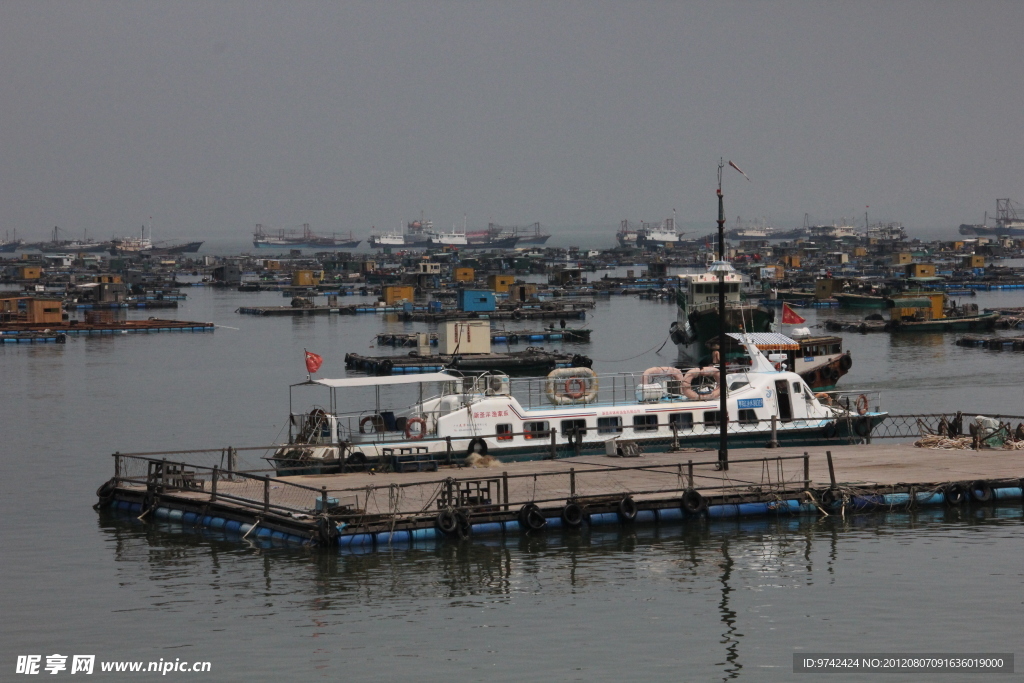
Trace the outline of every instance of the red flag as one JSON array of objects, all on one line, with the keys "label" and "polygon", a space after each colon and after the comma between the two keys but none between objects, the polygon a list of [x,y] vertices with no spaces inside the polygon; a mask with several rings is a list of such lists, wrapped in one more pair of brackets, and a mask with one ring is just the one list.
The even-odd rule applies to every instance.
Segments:
[{"label": "red flag", "polygon": [[783,304],[782,317],[782,324],[802,324],[806,322],[806,319],[798,315],[785,301]]},{"label": "red flag", "polygon": [[305,351],[305,361],[307,372],[311,374],[317,372],[322,365],[323,359],[320,355],[307,351]]}]

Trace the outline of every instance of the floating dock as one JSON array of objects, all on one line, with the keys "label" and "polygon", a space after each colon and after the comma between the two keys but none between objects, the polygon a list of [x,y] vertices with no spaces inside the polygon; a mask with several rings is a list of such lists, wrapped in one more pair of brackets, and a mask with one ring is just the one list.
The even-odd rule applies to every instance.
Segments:
[{"label": "floating dock", "polygon": [[955,344],[959,346],[966,347],[981,348],[991,350],[1007,350],[1020,351],[1024,350],[1024,337],[1008,337],[967,335],[956,340]]},{"label": "floating dock", "polygon": [[[588,329],[580,329],[567,328],[561,329],[526,330],[507,330],[491,329],[491,344],[512,344],[544,341],[589,342],[592,331]],[[378,346],[411,347],[417,346],[417,337],[416,333],[404,334],[396,334],[378,333],[376,342]],[[429,336],[430,345],[438,346],[438,335],[432,332]]]},{"label": "floating dock", "polygon": [[[179,304],[177,300],[172,299],[162,300],[154,299],[150,300],[115,302],[101,302],[91,303],[69,302],[63,307],[67,310],[93,310],[116,309],[145,309],[168,308],[178,308]],[[183,299],[186,297],[179,297]]]},{"label": "floating dock", "polygon": [[543,374],[559,368],[578,367],[589,367],[592,362],[587,356],[546,351],[541,348],[521,352],[501,353],[463,353],[452,355],[365,356],[348,352],[344,357],[346,369],[377,375],[415,374],[437,372],[448,369],[464,372],[498,371],[510,374]]},{"label": "floating dock", "polygon": [[[442,466],[440,471],[370,472],[273,478],[263,472],[237,472],[231,464],[239,451],[265,448],[220,450],[220,465],[208,466],[169,460],[166,454],[114,454],[114,477],[98,489],[99,507],[135,517],[167,521],[185,530],[201,526],[260,543],[336,546],[347,552],[367,552],[383,548],[431,545],[445,540],[542,533],[546,530],[586,526],[681,523],[759,516],[841,515],[924,506],[982,505],[1022,497],[1024,450],[950,450],[917,448],[909,444],[835,445],[827,451],[786,448],[742,451],[742,457],[731,457],[728,470],[718,469],[717,456],[711,451],[654,453],[636,457],[588,456],[507,464],[486,468]],[[217,451],[189,451],[189,458],[216,457]]]},{"label": "floating dock", "polygon": [[66,334],[62,332],[0,332],[0,344],[30,344],[49,343],[62,344],[66,343]]},{"label": "floating dock", "polygon": [[24,323],[8,323],[0,324],[0,334],[27,332],[61,333],[77,336],[122,334],[149,334],[165,332],[213,332],[215,328],[214,323],[159,319],[152,318],[147,320],[105,321],[99,322],[77,321],[65,321],[61,323],[36,324]]}]

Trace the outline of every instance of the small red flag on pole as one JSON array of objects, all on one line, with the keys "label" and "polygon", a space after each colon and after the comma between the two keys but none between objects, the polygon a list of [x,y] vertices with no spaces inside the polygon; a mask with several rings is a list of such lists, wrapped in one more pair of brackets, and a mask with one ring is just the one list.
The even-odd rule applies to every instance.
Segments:
[{"label": "small red flag on pole", "polygon": [[790,304],[783,302],[782,319],[782,324],[802,324],[806,322],[806,319],[798,315],[789,305]]},{"label": "small red flag on pole", "polygon": [[311,374],[317,372],[322,365],[323,359],[320,355],[304,350],[305,354],[305,363],[307,372]]}]

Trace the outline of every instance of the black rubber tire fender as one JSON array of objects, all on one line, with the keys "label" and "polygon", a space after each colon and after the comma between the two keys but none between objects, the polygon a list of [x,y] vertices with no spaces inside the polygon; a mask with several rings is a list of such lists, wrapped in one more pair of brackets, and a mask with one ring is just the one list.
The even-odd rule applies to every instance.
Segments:
[{"label": "black rubber tire fender", "polygon": [[961,505],[966,501],[968,494],[965,488],[959,484],[952,484],[943,489],[943,495],[947,504],[952,505]]},{"label": "black rubber tire fender", "polygon": [[844,371],[849,371],[852,366],[852,359],[849,354],[845,354],[840,358],[839,363],[839,367]]},{"label": "black rubber tire fender", "polygon": [[459,525],[459,521],[454,510],[446,509],[439,512],[435,520],[435,525],[439,532],[451,536],[457,529]]},{"label": "black rubber tire fender", "polygon": [[853,430],[858,436],[865,437],[871,432],[871,425],[870,418],[864,417],[860,417],[853,422]]},{"label": "black rubber tire fender", "polygon": [[826,509],[836,509],[844,505],[843,494],[838,489],[826,489],[820,496],[822,506]]},{"label": "black rubber tire fender", "polygon": [[467,457],[475,453],[485,457],[488,453],[488,447],[486,441],[481,438],[474,438],[469,444],[466,455]]},{"label": "black rubber tire fender", "polygon": [[456,528],[455,532],[457,537],[461,540],[466,540],[469,538],[471,531],[471,525],[468,514],[462,510],[456,510],[454,514],[456,519]]},{"label": "black rubber tire fender", "polygon": [[535,531],[541,529],[546,525],[547,521],[537,505],[533,503],[527,503],[519,510],[518,519],[521,527],[528,530]]},{"label": "black rubber tire fender", "polygon": [[692,514],[698,514],[704,511],[707,506],[706,500],[697,490],[690,488],[683,493],[680,499],[681,508],[686,512]]},{"label": "black rubber tire fender", "polygon": [[838,433],[838,429],[836,425],[835,421],[830,421],[823,429],[822,436],[827,439],[831,439],[836,437]]},{"label": "black rubber tire fender", "polygon": [[980,503],[986,503],[991,501],[994,495],[991,485],[986,481],[983,480],[973,481],[969,488],[970,497],[974,501]]},{"label": "black rubber tire fender", "polygon": [[116,488],[116,478],[112,478],[105,482],[97,489],[96,494],[101,500],[110,498]]},{"label": "black rubber tire fender", "polygon": [[584,513],[582,508],[578,503],[570,502],[563,509],[561,513],[561,518],[566,527],[571,528],[578,528],[582,525],[584,517]]},{"label": "black rubber tire fender", "polygon": [[632,496],[625,496],[619,501],[617,510],[620,518],[623,522],[631,522],[635,520],[638,512],[638,507]]}]

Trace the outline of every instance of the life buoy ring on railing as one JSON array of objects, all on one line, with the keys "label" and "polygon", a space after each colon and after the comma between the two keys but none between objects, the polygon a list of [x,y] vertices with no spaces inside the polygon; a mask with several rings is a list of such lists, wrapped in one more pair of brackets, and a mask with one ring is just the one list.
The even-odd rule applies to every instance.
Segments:
[{"label": "life buoy ring on railing", "polygon": [[367,433],[364,427],[367,423],[371,422],[373,423],[374,431],[378,431],[377,426],[383,424],[383,417],[377,414],[364,416],[359,423],[359,431],[362,435]]},{"label": "life buoy ring on railing", "polygon": [[856,400],[855,405],[857,411],[859,415],[865,415],[868,411],[868,400],[865,394],[860,394]]},{"label": "life buoy ring on railing", "polygon": [[586,383],[580,378],[576,377],[572,377],[567,379],[564,386],[564,395],[572,399],[578,399],[584,396],[586,389]]},{"label": "life buoy ring on railing", "polygon": [[[417,417],[412,417],[407,420],[406,426],[404,432],[407,439],[412,440],[419,440],[423,438],[426,432],[426,422],[423,418]],[[412,431],[412,427],[417,424],[420,425],[420,429],[415,432]]]},{"label": "life buoy ring on railing", "polygon": [[[720,379],[718,369],[710,368],[702,368],[704,369],[693,368],[686,373],[681,384],[681,390],[683,395],[691,399],[704,399],[708,400],[718,398],[720,394]],[[714,389],[706,393],[702,394],[693,389],[693,381],[699,377],[710,377],[714,379],[715,383]]]}]

